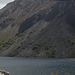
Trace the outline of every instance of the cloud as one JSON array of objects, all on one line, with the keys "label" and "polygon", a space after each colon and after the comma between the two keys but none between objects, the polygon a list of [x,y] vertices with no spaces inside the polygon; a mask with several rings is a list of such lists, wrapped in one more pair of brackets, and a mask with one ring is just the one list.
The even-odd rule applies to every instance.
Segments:
[{"label": "cloud", "polygon": [[15,0],[0,0],[0,4],[6,4],[6,3],[14,1]]},{"label": "cloud", "polygon": [[7,3],[14,1],[15,0],[0,0],[0,9],[4,7]]}]

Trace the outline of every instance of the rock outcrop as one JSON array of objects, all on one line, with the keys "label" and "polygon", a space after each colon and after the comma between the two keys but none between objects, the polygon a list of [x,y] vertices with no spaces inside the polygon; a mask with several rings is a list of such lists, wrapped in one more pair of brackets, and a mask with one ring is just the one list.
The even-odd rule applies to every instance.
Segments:
[{"label": "rock outcrop", "polygon": [[5,70],[0,70],[0,75],[10,75],[9,72],[3,71]]}]

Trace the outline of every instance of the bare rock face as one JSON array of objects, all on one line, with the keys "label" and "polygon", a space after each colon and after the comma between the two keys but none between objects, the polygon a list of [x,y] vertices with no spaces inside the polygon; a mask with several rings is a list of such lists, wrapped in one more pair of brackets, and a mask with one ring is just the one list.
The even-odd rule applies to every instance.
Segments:
[{"label": "bare rock face", "polygon": [[0,70],[0,75],[9,75],[9,72],[3,71],[5,70]]}]

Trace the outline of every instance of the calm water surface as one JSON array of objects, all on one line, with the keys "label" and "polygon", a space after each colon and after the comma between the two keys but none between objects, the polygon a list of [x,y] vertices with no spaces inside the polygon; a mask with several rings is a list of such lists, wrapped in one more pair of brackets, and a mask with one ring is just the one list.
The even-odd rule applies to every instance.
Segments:
[{"label": "calm water surface", "polygon": [[1,70],[5,70],[10,72],[10,75],[51,75],[51,72],[58,73],[58,75],[65,75],[65,73],[69,72],[71,74],[75,75],[75,59],[70,58],[66,59],[68,58],[64,59],[57,59],[43,58],[16,58],[4,57],[0,57],[0,68]]}]

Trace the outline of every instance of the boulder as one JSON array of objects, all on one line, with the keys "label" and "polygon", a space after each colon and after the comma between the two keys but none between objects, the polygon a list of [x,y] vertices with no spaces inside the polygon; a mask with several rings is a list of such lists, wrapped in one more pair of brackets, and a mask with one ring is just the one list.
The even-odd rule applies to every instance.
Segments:
[{"label": "boulder", "polygon": [[5,70],[0,70],[0,75],[9,75],[9,72],[3,71]]}]

